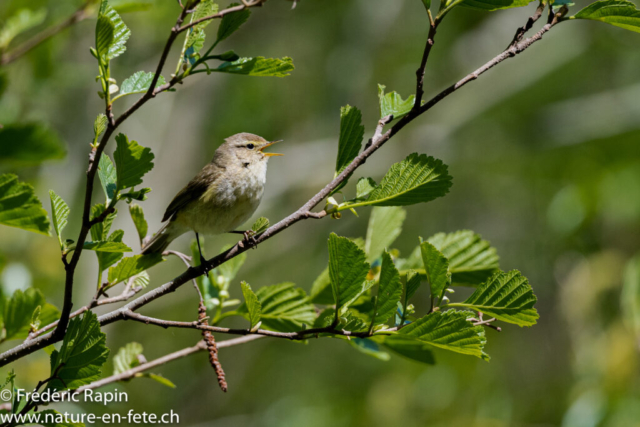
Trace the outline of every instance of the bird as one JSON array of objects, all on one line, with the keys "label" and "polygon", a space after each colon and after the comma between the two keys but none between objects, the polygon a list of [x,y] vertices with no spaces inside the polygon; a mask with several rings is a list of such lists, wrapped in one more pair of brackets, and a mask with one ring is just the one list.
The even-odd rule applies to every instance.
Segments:
[{"label": "bird", "polygon": [[205,264],[200,245],[199,235],[217,235],[227,233],[235,233],[244,234],[245,238],[249,238],[249,232],[235,230],[251,217],[258,207],[264,192],[266,180],[267,164],[270,157],[283,155],[278,153],[262,152],[268,147],[282,140],[268,141],[262,137],[249,133],[239,133],[225,139],[215,152],[213,158],[173,199],[167,208],[162,218],[163,226],[142,247],[142,255],[162,253],[176,238],[190,231],[195,232],[201,264]]}]

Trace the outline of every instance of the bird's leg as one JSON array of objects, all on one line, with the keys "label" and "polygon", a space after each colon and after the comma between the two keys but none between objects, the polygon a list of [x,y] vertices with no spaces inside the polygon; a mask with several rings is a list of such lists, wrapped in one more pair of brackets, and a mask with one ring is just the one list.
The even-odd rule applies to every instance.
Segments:
[{"label": "bird's leg", "polygon": [[256,248],[258,243],[255,234],[256,233],[252,230],[241,231],[239,230],[233,230],[229,232],[235,234],[241,234],[244,236],[244,240],[248,242],[250,241],[253,243],[253,247]]},{"label": "bird's leg", "polygon": [[208,271],[206,267],[206,260],[203,255],[202,252],[199,236],[200,235],[196,232],[195,234],[199,252],[200,260],[200,264],[204,266],[205,266],[205,275]]}]

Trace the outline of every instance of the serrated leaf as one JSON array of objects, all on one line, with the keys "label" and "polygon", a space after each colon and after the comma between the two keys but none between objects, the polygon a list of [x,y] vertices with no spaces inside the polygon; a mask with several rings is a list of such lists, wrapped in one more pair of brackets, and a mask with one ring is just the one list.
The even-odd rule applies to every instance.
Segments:
[{"label": "serrated leaf", "polygon": [[[187,56],[190,56],[200,51],[204,45],[205,37],[204,29],[213,21],[210,20],[206,20],[190,28],[185,44],[185,50],[189,51]],[[211,0],[204,0],[199,3],[191,17],[191,22],[195,21],[214,14],[218,12],[218,5]],[[185,59],[190,60],[190,57]]]},{"label": "serrated leaf", "polygon": [[[124,257],[124,252],[95,252],[98,259],[99,266],[99,270],[100,276],[107,269],[119,261]],[[106,239],[111,242],[122,242],[124,234],[124,230],[116,230]]]},{"label": "serrated leaf", "polygon": [[474,316],[474,312],[464,311],[446,310],[448,311],[435,311],[402,328],[397,334],[412,338],[436,347],[464,354],[472,355],[488,361],[490,357],[484,353],[483,349],[486,342],[485,332],[482,326],[475,326],[466,319]]},{"label": "serrated leaf", "polygon": [[109,241],[99,241],[95,242],[85,242],[83,246],[83,250],[92,250],[96,252],[114,252],[119,253],[126,252],[130,252],[133,250],[125,244],[121,242]]},{"label": "serrated leaf", "polygon": [[[110,60],[122,54],[126,49],[125,45],[130,36],[131,32],[127,26],[124,23],[117,12],[103,0],[101,5],[100,12],[98,19],[98,25],[100,25],[100,20],[105,18],[108,19],[113,29],[112,34],[113,34],[108,44],[108,49],[106,52],[106,58]],[[97,48],[99,55],[103,55],[106,51]]]},{"label": "serrated leaf", "polygon": [[129,207],[131,217],[134,223],[141,245],[148,232],[148,225],[146,220],[144,214],[142,207],[136,204],[131,204]]},{"label": "serrated leaf", "polygon": [[389,249],[391,245],[401,233],[402,229],[402,225],[406,217],[406,211],[400,207],[374,207],[371,212],[368,225],[364,249],[367,256],[367,261],[372,262],[380,257],[380,256],[385,249]]},{"label": "serrated leaf", "polygon": [[143,289],[147,287],[148,286],[150,282],[150,278],[149,274],[145,271],[144,271],[135,276],[135,277],[132,283],[132,288],[134,288],[139,287]]},{"label": "serrated leaf", "polygon": [[269,220],[268,219],[264,217],[259,217],[254,223],[251,228],[252,231],[257,235],[262,233],[268,229],[270,224]]},{"label": "serrated leaf", "polygon": [[451,274],[449,270],[449,264],[447,258],[434,246],[428,242],[422,242],[420,247],[427,280],[430,286],[432,300],[437,303],[441,300],[445,290],[451,280]]},{"label": "serrated leaf", "polygon": [[399,273],[394,264],[388,252],[384,251],[382,255],[382,260],[377,297],[375,320],[375,324],[386,324],[389,318],[393,316],[396,312],[398,303],[402,296],[402,286]]},{"label": "serrated leaf", "polygon": [[62,230],[66,227],[70,210],[68,206],[61,197],[56,194],[53,190],[49,190],[51,206],[53,226],[59,241],[62,249]]},{"label": "serrated leaf", "polygon": [[4,174],[0,176],[0,223],[5,225],[39,233],[45,235],[49,235],[49,220],[47,212],[43,209],[41,203],[35,195],[34,190],[32,186],[18,181],[18,177],[13,174]]},{"label": "serrated leaf", "polygon": [[5,332],[3,340],[20,339],[24,339],[28,335],[33,314],[36,309],[40,306],[40,315],[41,325],[44,321],[48,323],[55,321],[56,317],[59,313],[55,307],[46,303],[45,297],[40,290],[33,288],[29,288],[25,291],[17,290],[13,293],[12,297],[5,300],[2,309],[2,322],[4,325]]},{"label": "serrated leaf", "polygon": [[148,255],[136,255],[132,257],[123,258],[116,266],[109,268],[108,277],[109,283],[113,285],[119,283],[132,277],[163,261],[162,254],[150,254]]},{"label": "serrated leaf", "polygon": [[[340,115],[340,129],[338,153],[336,161],[335,177],[350,164],[360,151],[364,135],[364,127],[362,124],[362,115],[359,109],[348,105],[341,108]],[[346,179],[342,185],[334,190],[333,193],[346,184]]]},{"label": "serrated leaf", "polygon": [[116,166],[117,178],[117,188],[120,190],[138,185],[142,183],[142,177],[154,167],[153,159],[155,157],[150,148],[142,147],[135,141],[129,141],[125,134],[120,133],[116,138],[117,147],[114,153],[114,158]]},{"label": "serrated leaf", "polygon": [[486,282],[480,285],[468,299],[461,303],[452,303],[447,305],[451,307],[460,307],[482,312],[484,314],[502,321],[522,326],[531,326],[535,324],[539,316],[534,307],[537,300],[527,279],[516,270],[508,272],[497,272]]},{"label": "serrated leaf", "polygon": [[109,350],[105,344],[106,336],[101,330],[95,313],[88,310],[85,314],[71,319],[60,350],[52,353],[50,357],[51,375],[52,379],[48,384],[47,389],[54,390],[73,390],[83,385],[88,384],[100,378],[102,366],[108,358]]},{"label": "serrated leaf", "polygon": [[623,0],[601,0],[593,3],[581,10],[574,16],[570,19],[586,19],[600,21],[619,27],[636,32],[640,32],[640,10],[637,9],[634,3]]},{"label": "serrated leaf", "polygon": [[[106,129],[108,124],[108,120],[106,116],[106,115],[102,114],[102,113],[97,116],[95,121],[94,122],[94,134],[97,139]],[[101,158],[106,156],[104,154]]]},{"label": "serrated leaf", "polygon": [[18,166],[32,166],[37,165],[47,160],[53,160],[65,158],[66,152],[63,144],[55,132],[38,123],[26,123],[24,124],[10,124],[0,128],[0,162],[7,163]]},{"label": "serrated leaf", "polygon": [[366,276],[370,269],[370,265],[366,261],[366,255],[356,244],[347,238],[331,233],[328,243],[329,249],[329,275],[335,303],[337,310],[343,310],[347,308],[349,303],[362,292],[366,285]]},{"label": "serrated leaf", "polygon": [[422,282],[420,275],[414,270],[409,270],[406,275],[406,290],[405,295],[406,301],[409,301],[418,289]]},{"label": "serrated leaf", "polygon": [[[250,10],[245,8],[239,11],[231,13],[224,15],[219,26],[217,34],[217,39],[216,44],[224,40],[236,31],[247,21],[251,14]],[[228,6],[231,7],[237,5],[237,3],[233,3]]]},{"label": "serrated leaf", "polygon": [[[261,327],[282,332],[293,332],[302,329],[303,325],[313,325],[316,316],[314,306],[309,301],[304,290],[295,287],[294,283],[282,283],[274,285],[263,287],[257,290],[256,295],[261,306]],[[237,311],[248,318],[248,310],[246,304],[242,304]]]},{"label": "serrated leaf", "polygon": [[17,12],[5,20],[0,30],[0,51],[6,50],[6,49],[15,37],[43,23],[47,14],[46,9],[41,9],[34,11],[27,9],[19,9]]},{"label": "serrated leaf", "polygon": [[131,342],[120,348],[113,358],[113,363],[114,369],[113,374],[117,375],[137,366],[140,364],[138,356],[142,354],[143,348],[141,344],[135,342]]},{"label": "serrated leaf", "polygon": [[415,103],[415,95],[411,95],[405,101],[396,91],[384,94],[386,86],[378,84],[378,92],[380,112],[380,117],[383,118],[389,115],[393,115],[394,120],[404,116],[410,112]]},{"label": "serrated leaf", "polygon": [[95,33],[96,45],[96,49],[98,57],[104,60],[108,60],[110,47],[114,41],[114,36],[115,28],[109,17],[102,14],[99,14],[97,21]]},{"label": "serrated leaf", "polygon": [[460,285],[476,285],[485,281],[499,268],[499,258],[495,250],[488,241],[482,239],[480,235],[468,230],[462,230],[452,233],[438,233],[427,240],[436,248],[448,259],[449,265],[449,269],[452,274],[452,283]]},{"label": "serrated leaf", "polygon": [[492,11],[526,6],[534,0],[463,0],[460,4],[460,6],[481,10],[486,11]]},{"label": "serrated leaf", "polygon": [[110,158],[106,154],[102,154],[99,161],[98,172],[99,179],[107,200],[107,204],[111,202],[116,196],[118,190],[117,185],[117,171]]},{"label": "serrated leaf", "polygon": [[[120,86],[120,89],[118,97],[126,95],[143,93],[147,92],[153,80],[155,73],[151,72],[138,71],[128,78],[124,80]],[[166,82],[163,76],[159,76],[158,80],[155,87],[164,85]]]},{"label": "serrated leaf", "polygon": [[432,352],[430,350],[429,345],[423,342],[398,335],[386,336],[383,342],[385,347],[387,347],[395,353],[412,360],[427,364],[435,364],[435,359]]},{"label": "serrated leaf", "polygon": [[440,161],[428,156],[414,153],[401,162],[392,165],[380,184],[370,192],[369,196],[364,200],[344,203],[339,210],[360,206],[401,206],[427,202],[445,195],[449,190],[452,178],[448,175],[447,166]]},{"label": "serrated leaf", "polygon": [[261,316],[261,304],[256,295],[251,288],[250,285],[243,281],[241,284],[241,288],[245,302],[251,329],[260,322]]},{"label": "serrated leaf", "polygon": [[255,76],[265,76],[284,77],[289,75],[294,68],[293,62],[291,58],[285,57],[281,59],[277,58],[272,58],[256,57],[254,58],[241,58],[236,61],[223,63],[218,67],[212,71]]}]

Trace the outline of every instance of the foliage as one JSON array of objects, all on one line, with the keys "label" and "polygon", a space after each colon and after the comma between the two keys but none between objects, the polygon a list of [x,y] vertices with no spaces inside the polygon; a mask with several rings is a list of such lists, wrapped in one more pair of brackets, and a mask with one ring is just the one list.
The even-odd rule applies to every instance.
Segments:
[{"label": "foliage", "polygon": [[4,174],[0,176],[0,224],[6,225],[46,235],[49,235],[49,221],[48,216],[35,194],[32,186],[18,181],[18,177],[13,174]]},{"label": "foliage", "polygon": [[61,159],[65,156],[66,151],[62,143],[56,134],[39,123],[27,123],[23,124],[12,124],[6,125],[0,128],[0,163],[7,163],[20,166],[30,166],[37,165],[47,160]]}]

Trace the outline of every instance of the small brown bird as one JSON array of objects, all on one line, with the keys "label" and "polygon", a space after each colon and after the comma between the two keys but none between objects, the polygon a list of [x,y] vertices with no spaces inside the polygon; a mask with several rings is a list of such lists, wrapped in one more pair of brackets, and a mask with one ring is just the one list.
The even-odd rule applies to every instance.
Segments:
[{"label": "small brown bird", "polygon": [[[162,222],[168,221],[143,247],[142,254],[162,253],[174,239],[189,231],[194,231],[199,245],[198,234],[213,235],[228,233],[245,233],[234,229],[248,220],[257,208],[263,195],[266,178],[267,164],[269,157],[283,155],[275,153],[263,153],[264,149],[279,141],[270,142],[259,136],[248,133],[239,133],[228,138],[216,151],[212,161],[203,168],[174,198],[166,210]],[[201,249],[199,256],[203,259]]]}]

